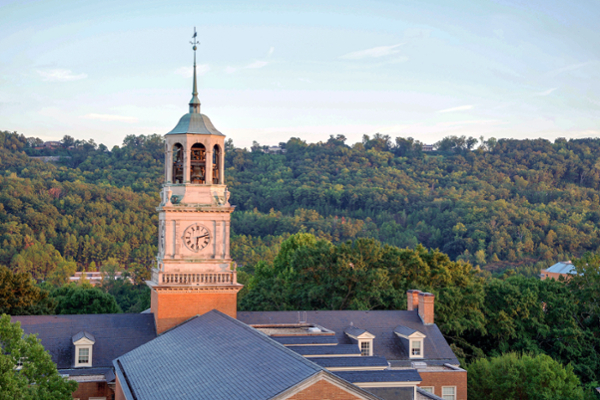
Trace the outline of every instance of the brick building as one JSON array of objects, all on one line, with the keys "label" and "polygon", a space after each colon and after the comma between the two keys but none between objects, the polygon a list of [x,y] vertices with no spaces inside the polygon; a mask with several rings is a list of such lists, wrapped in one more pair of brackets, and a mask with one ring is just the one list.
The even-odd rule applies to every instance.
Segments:
[{"label": "brick building", "polygon": [[549,279],[553,279],[558,280],[561,276],[565,279],[569,279],[572,275],[576,274],[575,268],[571,261],[562,261],[564,262],[559,262],[546,269],[541,270],[540,276],[541,280]]},{"label": "brick building", "polygon": [[156,265],[147,284],[151,289],[151,309],[141,314],[44,316],[14,317],[27,333],[36,333],[63,375],[80,383],[74,397],[81,400],[236,399],[302,399],[467,400],[467,375],[434,322],[435,296],[415,290],[407,291],[407,310],[375,311],[237,312],[237,293],[243,286],[237,283],[235,265],[229,255],[230,215],[233,210],[224,181],[224,136],[200,110],[197,88],[194,56],[193,90],[188,112],[166,136],[165,179],[159,206],[159,248]]}]

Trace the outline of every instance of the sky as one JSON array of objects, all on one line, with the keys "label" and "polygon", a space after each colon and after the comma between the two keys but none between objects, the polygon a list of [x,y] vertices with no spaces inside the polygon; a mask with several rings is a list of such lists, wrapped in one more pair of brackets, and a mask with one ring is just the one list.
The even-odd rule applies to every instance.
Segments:
[{"label": "sky", "polygon": [[198,50],[199,95],[203,113],[238,147],[250,147],[254,140],[262,145],[275,145],[296,136],[309,142],[326,141],[330,135],[346,135],[349,144],[360,141],[365,134],[383,133],[394,137],[412,137],[430,145],[449,135],[504,138],[579,138],[600,136],[600,0],[450,1],[351,1],[157,1],[115,0],[60,1],[0,0],[0,129],[56,141],[67,135],[108,145],[120,145],[126,135],[166,134],[187,111],[191,96],[193,52],[189,42],[196,26],[200,43]]}]

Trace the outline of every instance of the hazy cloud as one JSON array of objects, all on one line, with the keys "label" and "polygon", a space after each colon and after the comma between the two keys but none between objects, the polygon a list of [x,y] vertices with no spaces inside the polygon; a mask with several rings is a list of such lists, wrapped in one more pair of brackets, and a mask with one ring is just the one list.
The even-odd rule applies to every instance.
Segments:
[{"label": "hazy cloud", "polygon": [[[193,68],[194,67],[191,66],[187,67],[182,67],[175,70],[175,73],[185,78],[191,78],[193,75]],[[201,76],[205,74],[210,70],[210,66],[207,64],[199,64],[201,65],[197,65],[197,75]]]},{"label": "hazy cloud", "polygon": [[558,89],[556,88],[552,88],[545,91],[536,93],[535,96],[547,96],[549,95],[556,90]]},{"label": "hazy cloud", "polygon": [[573,71],[594,63],[596,63],[599,61],[593,60],[592,61],[588,61],[586,62],[573,64],[560,68],[554,70],[547,73],[546,76],[549,77],[554,77],[564,72]]},{"label": "hazy cloud", "polygon": [[83,116],[83,118],[90,119],[105,121],[114,121],[121,122],[134,123],[138,121],[138,119],[134,117],[130,117],[117,115],[103,114],[98,114],[93,113]]},{"label": "hazy cloud", "polygon": [[464,105],[462,106],[454,107],[441,110],[438,111],[438,113],[444,113],[460,111],[464,111],[472,109],[475,106],[471,105]]},{"label": "hazy cloud", "polygon": [[50,81],[61,82],[74,81],[83,79],[87,78],[88,75],[84,73],[74,74],[71,70],[61,69],[52,69],[50,70],[37,70],[38,74],[42,77],[44,81]]},{"label": "hazy cloud", "polygon": [[249,69],[256,69],[261,68],[269,64],[269,62],[263,61],[256,61],[252,63],[244,67],[244,68]]},{"label": "hazy cloud", "polygon": [[348,53],[339,57],[342,59],[357,60],[367,58],[376,58],[395,54],[401,51],[397,48],[404,43],[400,43],[395,45],[374,47],[374,48]]},{"label": "hazy cloud", "polygon": [[268,52],[267,57],[270,57],[273,53],[275,49],[273,48],[275,47],[270,47],[269,51]]},{"label": "hazy cloud", "polygon": [[231,74],[237,71],[237,68],[231,67],[232,66],[228,66],[225,68],[225,72],[228,74]]}]

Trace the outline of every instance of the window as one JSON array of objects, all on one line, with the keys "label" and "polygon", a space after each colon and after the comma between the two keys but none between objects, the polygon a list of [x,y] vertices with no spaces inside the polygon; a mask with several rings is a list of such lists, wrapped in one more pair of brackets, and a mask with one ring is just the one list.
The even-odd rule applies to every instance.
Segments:
[{"label": "window", "polygon": [[172,169],[172,182],[175,184],[179,184],[183,183],[183,149],[182,144],[176,143],[173,148],[172,158],[173,162]]},{"label": "window", "polygon": [[442,387],[442,395],[441,397],[445,400],[456,400],[456,387],[452,386],[454,387]]},{"label": "window", "polygon": [[421,346],[422,342],[417,340],[413,340],[412,342],[411,340],[411,356],[414,357],[420,357],[422,356],[421,351]]},{"label": "window", "polygon": [[25,357],[20,357],[16,364],[15,369],[16,370],[21,370],[23,367],[23,363],[25,359]]},{"label": "window", "polygon": [[361,341],[360,344],[361,356],[371,356],[371,350],[370,341]]},{"label": "window", "polygon": [[205,174],[206,170],[206,150],[203,144],[197,143],[192,146],[191,150],[190,165],[190,179],[191,183],[196,184],[206,184],[206,178]]},{"label": "window", "polygon": [[89,362],[89,348],[80,348],[78,354],[78,364],[88,364]]},{"label": "window", "polygon": [[429,393],[434,394],[435,394],[434,392],[434,388],[433,386],[429,386],[427,387],[420,387],[420,389]]},{"label": "window", "polygon": [[219,146],[215,145],[214,147],[213,154],[213,178],[212,184],[218,184],[222,182],[219,182],[220,170],[220,150]]}]

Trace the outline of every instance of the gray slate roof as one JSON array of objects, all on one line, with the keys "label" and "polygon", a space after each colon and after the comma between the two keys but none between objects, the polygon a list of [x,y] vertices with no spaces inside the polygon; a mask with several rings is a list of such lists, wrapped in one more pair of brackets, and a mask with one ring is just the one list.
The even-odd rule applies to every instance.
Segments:
[{"label": "gray slate roof", "polygon": [[405,336],[409,336],[414,333],[417,332],[415,329],[413,329],[400,325],[395,328],[394,327],[394,332]]},{"label": "gray slate roof", "polygon": [[323,346],[287,346],[287,348],[299,354],[304,355],[348,355],[346,354],[360,355],[361,353],[359,349],[357,344],[339,344],[334,346],[329,345]]},{"label": "gray slate roof", "polygon": [[186,134],[184,133],[198,134],[219,135],[223,136],[223,134],[216,129],[210,120],[206,115],[197,113],[188,113],[183,115],[176,126],[176,127],[166,134]]},{"label": "gray slate roof", "polygon": [[386,359],[382,357],[370,356],[359,356],[357,357],[320,357],[310,358],[311,361],[325,368],[338,367],[388,367],[388,363]]},{"label": "gray slate roof", "polygon": [[91,315],[23,316],[15,316],[11,318],[12,322],[20,321],[22,330],[27,334],[37,334],[44,347],[51,355],[53,360],[59,369],[73,368],[75,347],[72,341],[72,337],[84,330],[94,336],[95,341],[92,354],[92,367],[112,367],[112,360],[155,338],[156,332],[153,314],[89,314]]},{"label": "gray slate roof", "polygon": [[417,370],[413,369],[403,369],[401,370],[369,371],[333,371],[334,374],[347,381],[352,383],[359,382],[419,382],[422,380]]},{"label": "gray slate roof", "polygon": [[349,335],[355,336],[359,336],[364,333],[367,332],[365,329],[362,329],[354,326],[350,326],[345,329],[345,333]]},{"label": "gray slate roof", "polygon": [[545,272],[564,274],[576,274],[576,271],[574,266],[571,261],[562,261],[564,262],[559,262],[553,265],[544,271],[547,271]]},{"label": "gray slate roof", "polygon": [[129,387],[138,400],[195,399],[227,400],[268,399],[292,387],[324,369],[274,341],[264,334],[228,316],[214,310],[201,316],[196,317],[162,334],[154,340],[118,358],[114,364],[121,383],[124,377],[130,383]]},{"label": "gray slate roof", "polygon": [[426,391],[418,387],[417,388],[417,400],[444,400],[444,399],[440,397]]},{"label": "gray slate roof", "polygon": [[[417,311],[395,310],[388,311],[306,311],[307,322],[317,324],[335,332],[340,344],[351,344],[351,339],[343,332],[348,326],[363,326],[367,331],[376,336],[373,342],[373,355],[385,357],[394,366],[411,366],[409,355],[393,330],[399,325],[416,330],[426,335],[424,342],[424,354],[425,358],[420,360],[432,365],[448,363],[458,365],[458,360],[436,325],[424,325],[418,316]],[[297,323],[297,311],[279,311],[277,312],[238,312],[237,317],[240,321],[250,324],[272,324]]]},{"label": "gray slate roof", "polygon": [[80,333],[75,334],[72,338],[72,342],[75,343],[81,339],[85,337],[87,339],[93,342],[95,342],[95,337],[91,334],[89,332],[83,331],[78,332]]},{"label": "gray slate roof", "polygon": [[302,336],[299,335],[295,336],[271,336],[272,339],[282,344],[287,345],[307,345],[312,344],[317,345],[322,344],[320,345],[326,344],[333,345],[338,343],[338,339],[334,336],[320,336],[310,335]]}]

